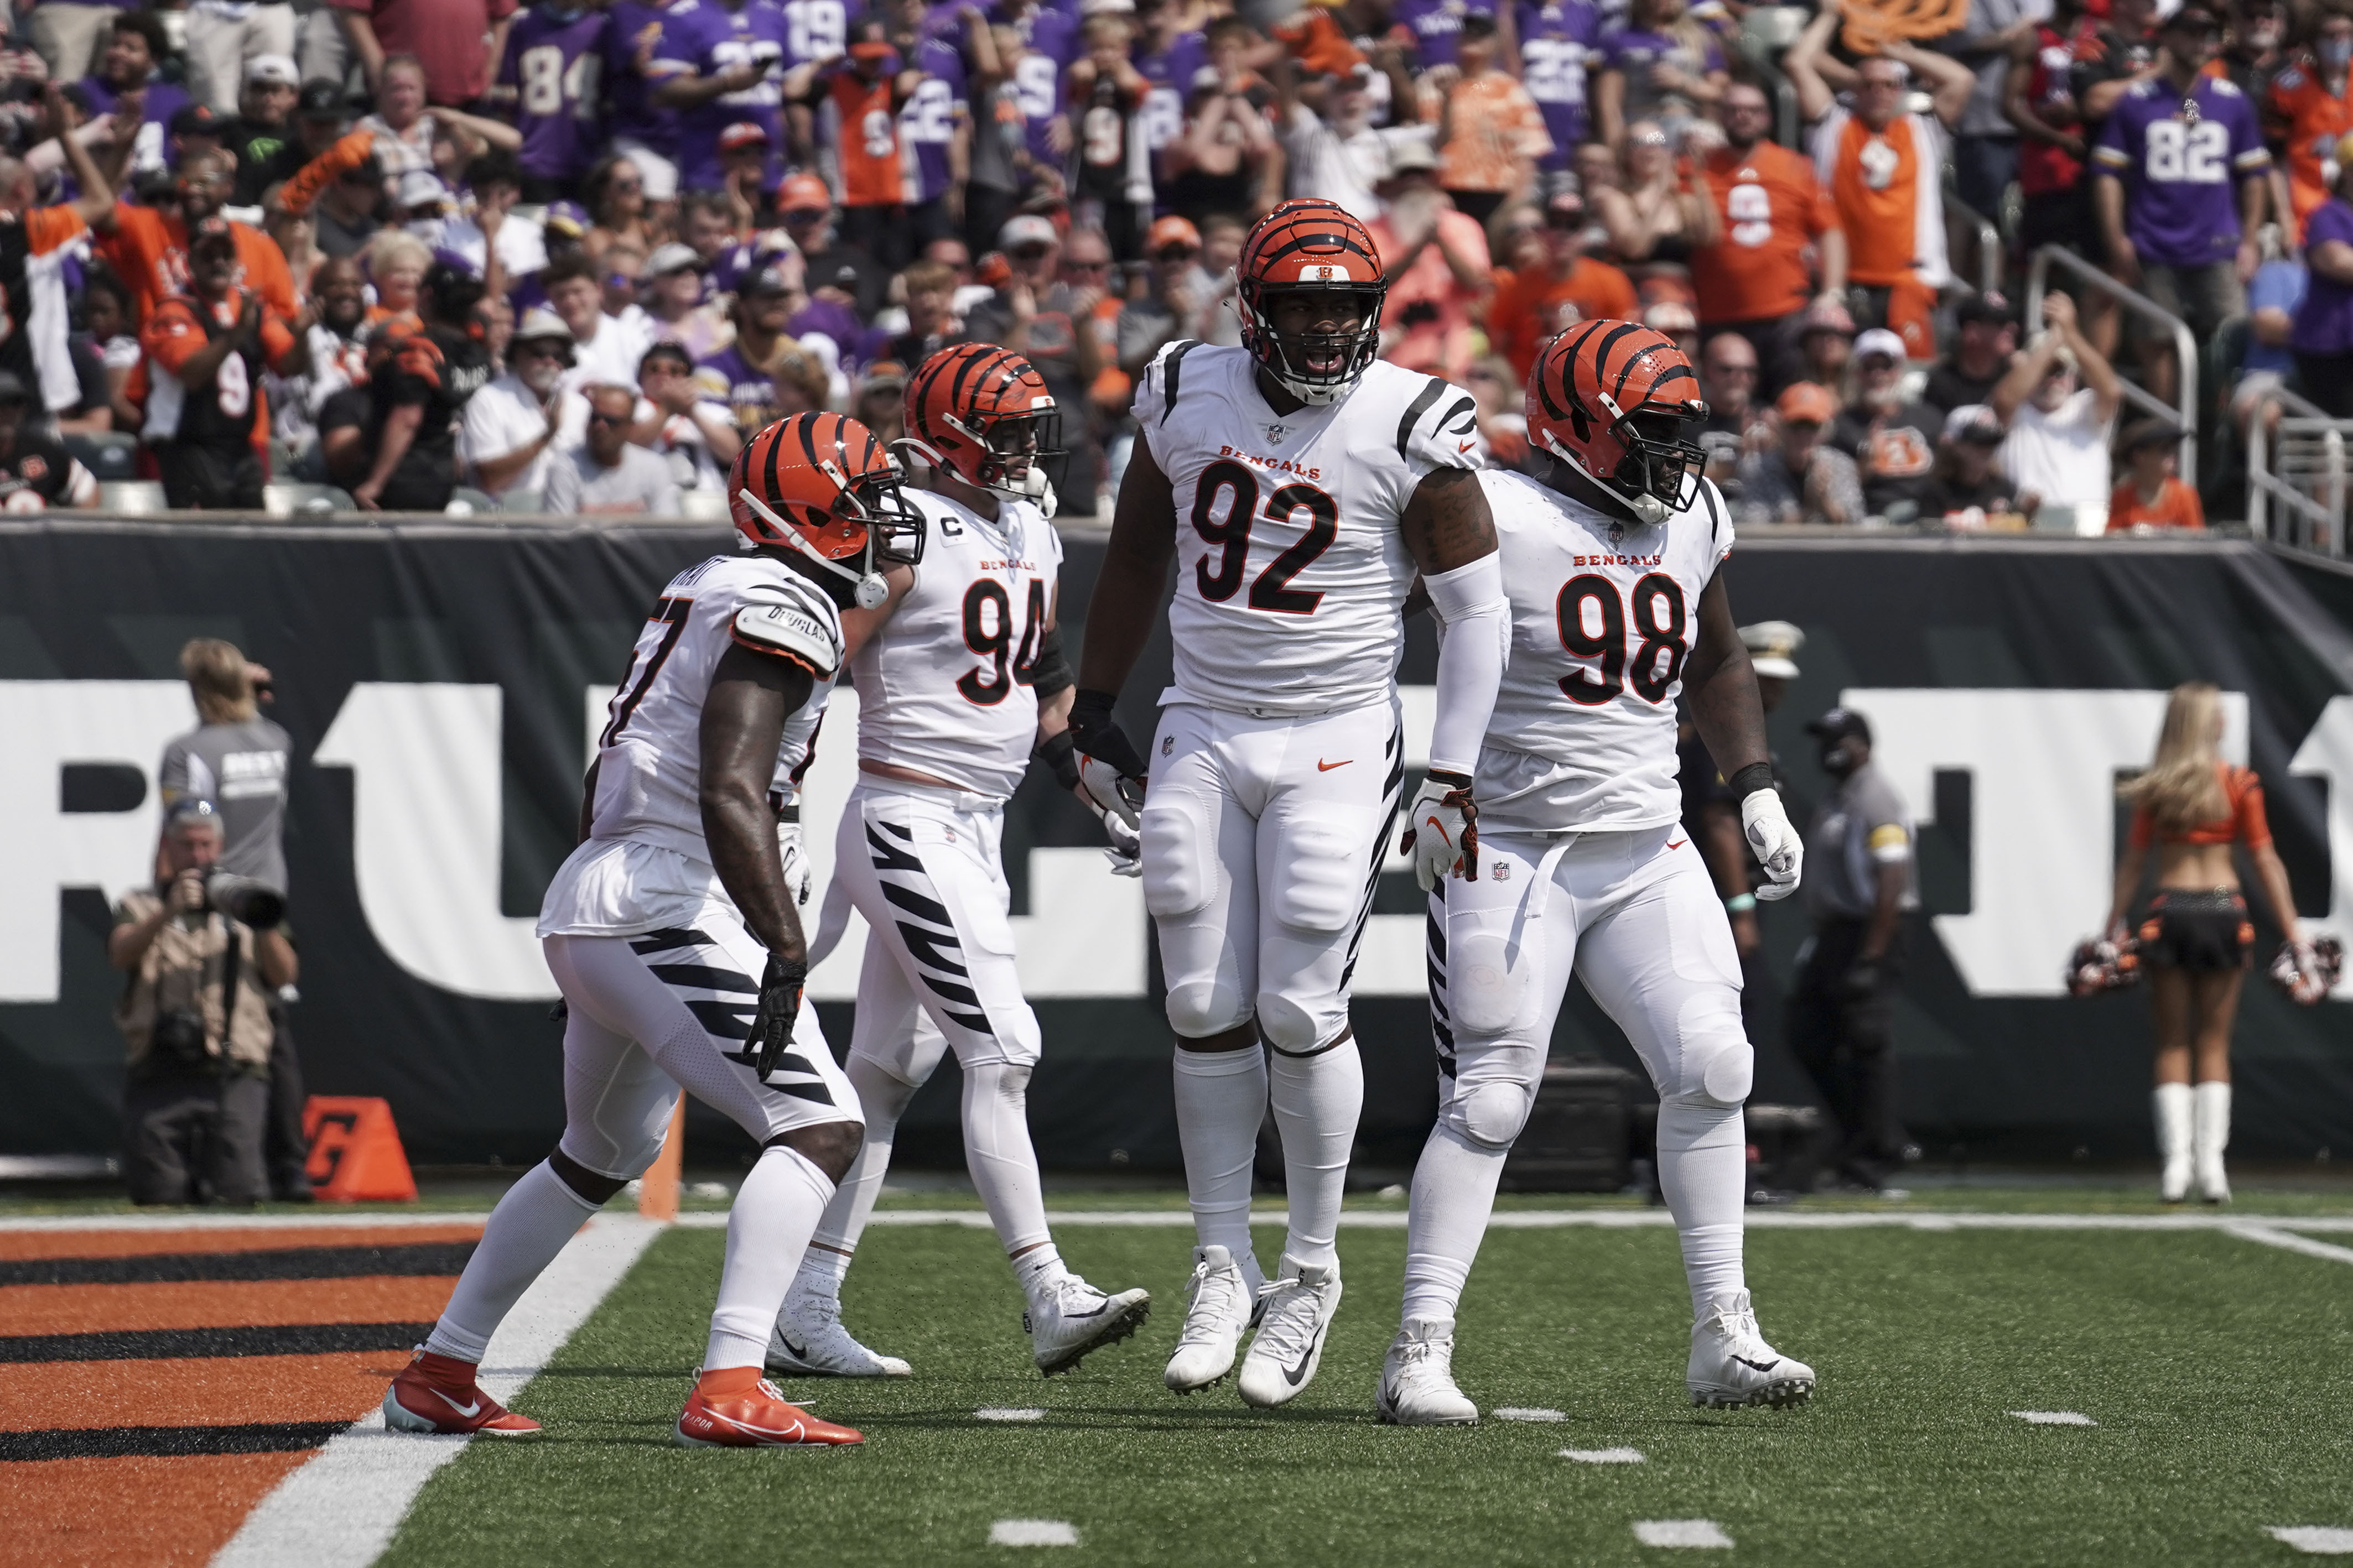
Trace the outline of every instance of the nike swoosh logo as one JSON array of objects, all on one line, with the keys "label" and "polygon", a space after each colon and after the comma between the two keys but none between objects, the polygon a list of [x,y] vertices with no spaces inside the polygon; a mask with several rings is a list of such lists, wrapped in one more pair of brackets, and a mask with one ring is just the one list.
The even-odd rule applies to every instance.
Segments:
[{"label": "nike swoosh logo", "polygon": [[1460,443],[1458,448],[1458,453],[1468,452],[1475,445],[1475,441],[1466,440]]},{"label": "nike swoosh logo", "polygon": [[1103,1303],[1092,1310],[1076,1312],[1067,1312],[1063,1314],[1066,1320],[1085,1319],[1100,1316],[1108,1310],[1110,1302],[1107,1297]]},{"label": "nike swoosh logo", "polygon": [[1315,1342],[1312,1342],[1296,1365],[1285,1369],[1286,1381],[1293,1387],[1299,1387],[1306,1373],[1307,1368],[1315,1352],[1317,1346]]},{"label": "nike swoosh logo", "polygon": [[1666,847],[1671,850],[1681,847],[1688,841],[1670,841],[1666,844]]},{"label": "nike swoosh logo", "polygon": [[472,1419],[479,1415],[482,1407],[479,1399],[468,1405],[462,1405],[438,1390],[431,1391],[462,1418]]},{"label": "nike swoosh logo", "polygon": [[1451,841],[1440,819],[1433,816],[1425,817],[1426,824],[1440,837],[1441,841],[1451,847]]},{"label": "nike swoosh logo", "polygon": [[805,1347],[793,1343],[788,1337],[782,1335],[780,1331],[779,1338],[786,1351],[795,1357],[806,1363],[808,1359],[807,1352]]},{"label": "nike swoosh logo", "polygon": [[1780,1363],[1778,1360],[1762,1363],[1735,1355],[1731,1359],[1761,1373],[1769,1372]]},{"label": "nike swoosh logo", "polygon": [[1355,759],[1347,759],[1335,763],[1327,763],[1320,759],[1316,764],[1319,772],[1328,772],[1342,766],[1348,765]]}]

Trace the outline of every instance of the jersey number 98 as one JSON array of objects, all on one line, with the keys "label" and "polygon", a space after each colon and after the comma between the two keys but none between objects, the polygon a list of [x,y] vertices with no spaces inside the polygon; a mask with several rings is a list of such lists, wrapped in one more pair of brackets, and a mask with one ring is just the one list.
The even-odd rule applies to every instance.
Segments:
[{"label": "jersey number 98", "polygon": [[[1593,670],[1577,669],[1556,682],[1572,702],[1597,707],[1616,699],[1630,684],[1637,695],[1651,704],[1662,703],[1679,679],[1688,650],[1683,640],[1689,619],[1680,584],[1663,573],[1641,576],[1624,603],[1614,582],[1599,574],[1581,574],[1563,585],[1556,603],[1560,640],[1567,653],[1596,662]],[[1630,659],[1628,646],[1629,607],[1636,637]],[[1599,626],[1588,630],[1588,617],[1598,617]]]}]

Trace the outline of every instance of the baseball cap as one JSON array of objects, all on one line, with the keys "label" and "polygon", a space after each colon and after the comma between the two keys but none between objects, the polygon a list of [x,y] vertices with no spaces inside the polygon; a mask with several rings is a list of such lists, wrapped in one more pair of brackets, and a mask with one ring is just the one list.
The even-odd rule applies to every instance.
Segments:
[{"label": "baseball cap", "polygon": [[222,132],[222,122],[208,107],[201,104],[191,104],[175,112],[168,124],[172,134],[181,136],[195,135],[218,136]]},{"label": "baseball cap", "polygon": [[1826,425],[1837,418],[1838,404],[1831,392],[1814,382],[1796,382],[1784,389],[1775,405],[1775,411],[1783,422]]},{"label": "baseball cap", "polygon": [[1996,290],[1978,293],[1972,293],[1963,298],[1956,307],[1957,322],[1964,325],[1985,322],[2008,322],[2017,320],[2017,312],[2007,297]]},{"label": "baseball cap", "polygon": [[772,265],[762,267],[746,273],[738,280],[736,291],[740,296],[781,294],[791,292],[791,281],[785,268]]},{"label": "baseball cap", "polygon": [[648,260],[645,270],[647,277],[657,277],[689,268],[700,271],[707,269],[700,255],[689,246],[673,241],[657,247]]},{"label": "baseball cap", "polygon": [[413,169],[401,174],[396,188],[396,204],[405,208],[438,204],[448,204],[452,198],[448,185],[431,170]]},{"label": "baseball cap", "polygon": [[579,238],[591,227],[587,213],[576,202],[559,200],[549,205],[543,217],[543,228],[567,238]]},{"label": "baseball cap", "polygon": [[228,221],[216,215],[203,219],[190,230],[188,248],[192,251],[201,246],[209,247],[225,246],[234,250],[236,242],[235,234]]},{"label": "baseball cap", "polygon": [[1845,308],[1833,300],[1819,300],[1806,310],[1801,321],[1801,335],[1819,331],[1829,331],[1852,338],[1856,331],[1851,315]]},{"label": "baseball cap", "polygon": [[2162,418],[2149,418],[2137,422],[2126,429],[2118,445],[2120,452],[2129,453],[2148,446],[2174,446],[2184,438],[2184,432],[2179,425]]},{"label": "baseball cap", "polygon": [[1418,138],[1401,139],[1389,149],[1386,173],[1388,177],[1392,179],[1408,173],[1434,171],[1438,166],[1437,156],[1427,142]]},{"label": "baseball cap", "polygon": [[894,47],[885,40],[870,39],[849,45],[847,52],[851,58],[864,60],[878,60],[889,58],[896,53]]},{"label": "baseball cap", "polygon": [[247,64],[244,79],[248,85],[262,85],[301,87],[300,69],[291,57],[281,54],[262,54],[255,57]]},{"label": "baseball cap", "polygon": [[2185,5],[2158,25],[2159,32],[2180,30],[2195,32],[2219,32],[2221,24],[2213,12],[2202,5]]},{"label": "baseball cap", "polygon": [[1793,624],[1783,620],[1770,620],[1738,628],[1738,635],[1750,655],[1755,674],[1764,678],[1797,679],[1800,672],[1792,657],[1807,640],[1802,630]]},{"label": "baseball cap", "polygon": [[1651,330],[1672,336],[1677,333],[1694,332],[1699,329],[1696,316],[1689,306],[1678,300],[1669,300],[1651,305],[1645,313],[1642,324]]},{"label": "baseball cap", "polygon": [[788,176],[780,185],[776,197],[776,208],[788,218],[796,212],[823,211],[829,214],[834,205],[831,191],[822,179],[811,174],[803,174]]},{"label": "baseball cap", "polygon": [[13,372],[0,369],[0,405],[24,405],[31,403],[31,395],[23,380]]},{"label": "baseball cap", "polygon": [[1978,403],[1957,406],[1947,415],[1942,432],[1943,438],[1948,441],[1972,441],[1989,445],[1999,445],[2005,437],[2000,417],[1989,406]]},{"label": "baseball cap", "polygon": [[1824,740],[1850,737],[1860,738],[1868,744],[1872,742],[1872,731],[1866,718],[1859,712],[1841,706],[1833,708],[1804,726],[1806,732]]},{"label": "baseball cap", "polygon": [[755,144],[765,146],[769,142],[768,133],[763,126],[752,121],[737,121],[722,131],[717,140],[717,147],[723,153]]},{"label": "baseball cap", "polygon": [[1900,365],[1907,360],[1907,353],[1902,338],[1894,332],[1884,328],[1873,328],[1863,331],[1854,340],[1853,353],[1857,362],[1876,356],[1891,359]]},{"label": "baseball cap", "polygon": [[871,363],[861,374],[857,384],[857,394],[860,395],[887,387],[904,388],[908,379],[906,365],[895,360],[884,359]]},{"label": "baseball cap", "polygon": [[1157,218],[1147,231],[1145,249],[1150,254],[1171,247],[1180,246],[1198,251],[1202,247],[1202,240],[1197,226],[1186,217],[1172,214]]},{"label": "baseball cap", "polygon": [[1050,220],[1035,215],[1018,215],[1008,220],[1001,228],[998,237],[998,248],[1008,253],[1027,246],[1052,246],[1058,242],[1059,235]]},{"label": "baseball cap", "polygon": [[302,85],[298,102],[298,113],[301,118],[317,121],[342,121],[349,112],[342,83],[320,78]]},{"label": "baseball cap", "polygon": [[517,342],[543,339],[561,339],[567,346],[574,342],[574,333],[553,310],[543,307],[533,307],[524,312],[512,332],[511,341]]}]

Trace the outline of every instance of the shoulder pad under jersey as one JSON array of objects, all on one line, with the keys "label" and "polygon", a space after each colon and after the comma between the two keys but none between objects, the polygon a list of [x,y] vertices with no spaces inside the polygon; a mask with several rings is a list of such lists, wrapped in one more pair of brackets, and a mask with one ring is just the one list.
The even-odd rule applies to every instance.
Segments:
[{"label": "shoulder pad under jersey", "polygon": [[839,617],[830,608],[806,602],[795,594],[781,600],[765,600],[744,605],[733,616],[731,630],[733,642],[754,651],[786,658],[801,666],[820,680],[832,679],[842,660],[844,647]]}]

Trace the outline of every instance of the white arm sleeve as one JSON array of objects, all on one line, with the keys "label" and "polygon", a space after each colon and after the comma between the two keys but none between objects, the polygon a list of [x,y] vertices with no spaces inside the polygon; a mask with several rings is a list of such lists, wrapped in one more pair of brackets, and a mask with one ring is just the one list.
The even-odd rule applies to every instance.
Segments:
[{"label": "white arm sleeve", "polygon": [[1510,609],[1503,581],[1499,552],[1492,552],[1466,565],[1424,579],[1434,610],[1446,626],[1436,676],[1436,714],[1430,752],[1430,769],[1472,775],[1507,662],[1512,626]]}]

